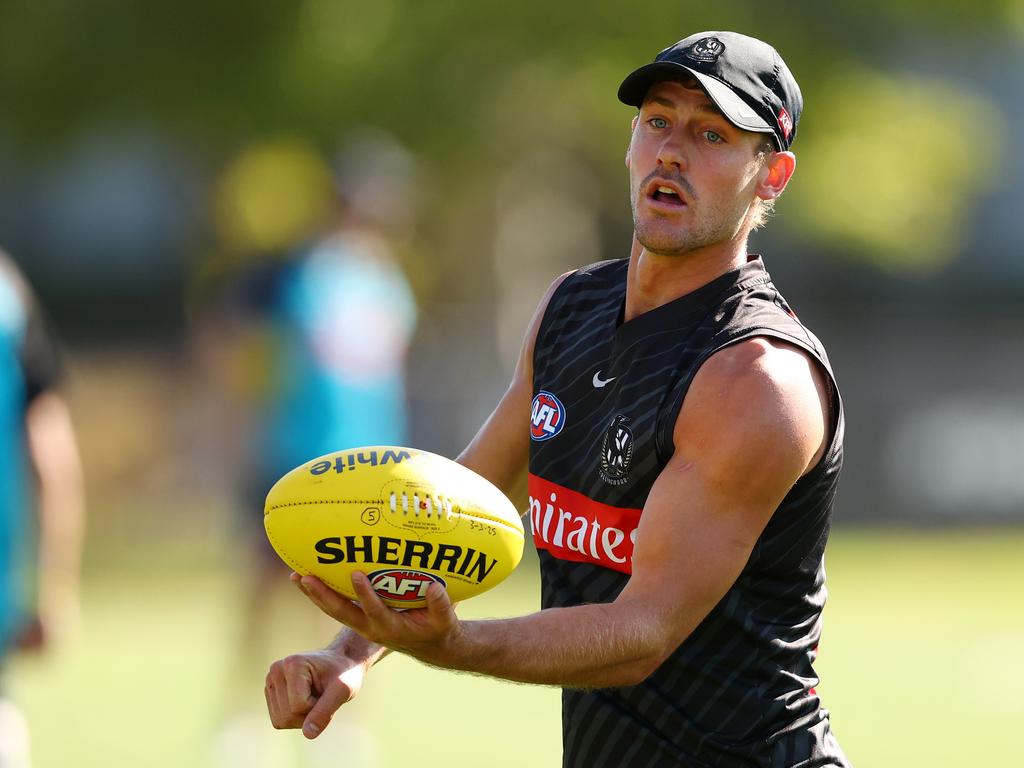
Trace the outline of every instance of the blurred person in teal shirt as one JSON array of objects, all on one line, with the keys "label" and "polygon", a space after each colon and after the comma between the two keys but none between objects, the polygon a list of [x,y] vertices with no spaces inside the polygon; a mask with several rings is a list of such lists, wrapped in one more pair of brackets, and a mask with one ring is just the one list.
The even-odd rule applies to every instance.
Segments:
[{"label": "blurred person in teal shirt", "polygon": [[281,475],[316,456],[353,446],[406,443],[405,358],[418,315],[413,293],[395,254],[395,242],[404,238],[411,214],[412,157],[384,133],[364,136],[346,146],[332,165],[337,197],[332,220],[318,232],[278,252],[248,257],[221,278],[207,323],[221,339],[214,347],[231,380],[228,386],[246,409],[240,480],[244,520],[251,522],[261,549],[277,564],[262,529],[262,509],[266,492]]},{"label": "blurred person in teal shirt", "polygon": [[[335,200],[331,204],[331,222],[288,247],[238,258],[206,287],[198,340],[206,369],[212,372],[226,409],[238,412],[223,454],[236,457],[236,495],[242,535],[248,538],[251,570],[246,571],[239,679],[248,679],[248,666],[265,663],[267,637],[274,614],[268,607],[288,570],[269,545],[262,524],[265,495],[276,480],[295,467],[320,455],[355,446],[408,443],[405,373],[406,354],[417,322],[417,304],[396,252],[411,237],[414,163],[410,153],[388,136],[375,131],[348,143],[332,164]],[[245,762],[231,757],[231,765]]]},{"label": "blurred person in teal shirt", "polygon": [[371,444],[404,444],[406,440],[406,413],[404,383],[404,359],[417,311],[404,275],[392,259],[385,243],[366,232],[340,231],[316,243],[280,268],[269,289],[266,327],[272,352],[266,377],[272,382],[254,446],[253,467],[259,478],[254,487],[261,500],[274,480],[310,458],[343,448]]},{"label": "blurred person in teal shirt", "polygon": [[[0,667],[12,651],[38,650],[67,634],[78,621],[78,576],[84,506],[80,462],[67,405],[58,389],[63,376],[57,347],[29,287],[13,263],[0,252],[0,650]],[[0,689],[0,768],[24,768],[29,765],[28,733],[24,717]]]}]

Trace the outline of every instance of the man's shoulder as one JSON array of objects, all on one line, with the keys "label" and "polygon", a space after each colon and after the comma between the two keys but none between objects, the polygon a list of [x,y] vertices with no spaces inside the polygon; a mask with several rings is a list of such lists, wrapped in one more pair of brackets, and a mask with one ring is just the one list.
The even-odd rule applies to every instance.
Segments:
[{"label": "man's shoulder", "polygon": [[618,282],[625,279],[629,263],[629,259],[614,259],[595,262],[580,268],[571,274],[569,279],[576,278],[580,280],[602,280],[612,282]]},{"label": "man's shoulder", "polygon": [[560,276],[551,287],[550,298],[558,304],[577,295],[592,296],[596,293],[624,290],[628,269],[628,259],[617,259],[596,262],[579,268]]},{"label": "man's shoulder", "polygon": [[[802,457],[801,474],[818,461],[827,444],[831,407],[830,386],[826,374],[807,350],[782,339],[757,336],[741,340],[718,351],[707,360],[696,375],[684,409],[680,412],[676,426],[676,445],[684,444],[687,430],[692,430],[696,423],[698,434],[731,432],[740,444],[762,447],[762,452],[789,447]],[[736,418],[721,419],[723,412]]]},{"label": "man's shoulder", "polygon": [[546,316],[567,311],[574,312],[580,310],[589,312],[592,308],[595,300],[601,302],[610,296],[617,296],[624,292],[628,267],[628,259],[619,259],[592,263],[562,275],[553,282],[543,300]]},{"label": "man's shoulder", "polygon": [[764,336],[779,339],[810,353],[828,366],[828,360],[823,343],[813,331],[808,327],[786,299],[767,271],[761,271],[748,280],[741,281],[739,290],[726,297],[723,302],[733,306],[728,316],[732,319],[724,330],[729,344],[742,337]]},{"label": "man's shoulder", "polygon": [[804,368],[798,361],[811,359],[806,350],[776,337],[755,335],[741,340],[720,349],[710,356],[701,369],[702,375],[726,382],[734,382],[747,377],[755,387],[765,381],[777,381],[780,377],[784,378],[793,367]]}]

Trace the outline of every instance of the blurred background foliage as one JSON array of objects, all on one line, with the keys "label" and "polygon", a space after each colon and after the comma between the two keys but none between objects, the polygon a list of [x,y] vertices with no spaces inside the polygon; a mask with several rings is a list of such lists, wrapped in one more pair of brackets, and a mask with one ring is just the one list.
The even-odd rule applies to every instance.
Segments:
[{"label": "blurred background foliage", "polygon": [[[90,665],[126,657],[124,610],[159,628],[163,604],[180,614],[201,695],[215,698],[234,626],[232,580],[247,577],[231,521],[239,468],[230,457],[236,432],[201,360],[203,312],[222,280],[251,260],[280,257],[316,236],[333,214],[338,153],[356,136],[382,132],[398,138],[416,158],[415,213],[392,240],[421,309],[407,370],[412,444],[452,456],[463,446],[506,386],[528,319],[551,278],[583,263],[626,255],[631,231],[624,160],[632,111],[614,98],[622,76],[680,37],[704,29],[736,29],[771,41],[802,84],[806,107],[795,146],[798,169],[772,223],[752,240],[799,314],[826,341],[848,412],[847,465],[837,514],[840,584],[856,613],[839,613],[835,625],[848,633],[822,659],[844,687],[835,693],[839,734],[865,765],[912,765],[876,729],[903,716],[875,700],[890,678],[863,687],[862,657],[890,651],[862,635],[883,588],[853,593],[880,546],[892,556],[886,574],[900,579],[900,548],[910,546],[939,593],[941,573],[973,574],[985,605],[942,617],[953,627],[985,626],[987,634],[936,650],[936,657],[976,658],[975,648],[1018,648],[1024,636],[1010,609],[1021,578],[997,576],[1013,556],[998,541],[958,543],[962,526],[1024,522],[1024,264],[1020,223],[1024,193],[1024,0],[896,0],[684,3],[397,0],[16,1],[0,0],[0,245],[22,265],[68,344],[71,397],[86,465],[90,514],[86,619],[85,644],[50,673],[29,669],[28,713],[42,725],[41,765],[66,765],[77,744],[93,744],[97,766],[118,747],[97,725],[63,739],[57,722],[46,731],[46,701],[63,696],[62,679],[100,686]],[[987,729],[993,765],[1021,705],[1007,699],[994,714],[983,703],[951,722],[939,671],[921,666],[906,690],[925,690],[919,732]],[[882,594],[904,649],[937,641],[926,616],[899,613],[906,599]],[[198,739],[212,736],[213,705],[167,753],[166,764],[200,764]],[[963,670],[964,690],[998,666],[1011,684],[1024,674],[1019,659],[986,651],[988,662]],[[947,539],[889,538],[896,526],[941,527]],[[927,764],[966,765],[972,753],[936,750]],[[515,611],[534,604],[535,583],[522,581],[510,604]],[[131,657],[131,675],[144,677],[149,658]],[[288,653],[301,641],[291,637],[272,652]],[[187,594],[205,591],[205,600],[191,606]],[[170,686],[177,666],[166,660]]]},{"label": "blurred background foliage", "polygon": [[[93,198],[121,194],[135,201],[136,221],[113,205],[88,217],[109,236],[134,224],[138,237],[120,236],[132,262],[145,261],[150,242],[191,256],[208,244],[213,179],[247,143],[284,143],[298,136],[320,151],[334,151],[349,125],[370,124],[394,133],[429,165],[419,245],[443,273],[464,272],[493,226],[495,193],[501,175],[543,148],[556,152],[583,175],[572,182],[596,188],[576,191],[596,214],[607,252],[617,252],[628,233],[621,162],[630,112],[613,98],[622,74],[682,32],[721,25],[758,33],[776,44],[799,77],[808,104],[799,144],[800,180],[782,208],[779,227],[815,250],[899,272],[936,272],[954,260],[971,234],[971,214],[978,201],[1003,186],[1007,134],[1003,84],[978,87],[1005,49],[1020,48],[1020,0],[987,0],[966,6],[956,2],[787,3],[785,13],[766,14],[755,3],[730,0],[711,9],[687,4],[435,2],[308,0],[304,2],[149,2],[141,5],[105,0],[91,4],[3,2],[0,32],[0,85],[6,101],[0,117],[0,160],[6,195],[46,205],[62,195]],[[279,204],[316,209],[324,180],[296,178],[311,159],[297,156],[279,180],[266,180]],[[80,249],[81,237],[40,239],[6,229],[8,248],[46,251],[50,260],[63,261],[57,251]],[[148,181],[126,178],[99,183],[92,176],[116,172],[113,143],[135,169],[148,165]],[[484,270],[467,279],[420,286],[432,299],[438,285],[477,292],[490,276]],[[46,292],[68,292],[70,287],[31,265]],[[282,226],[282,239],[304,214],[296,210],[262,226]],[[100,267],[105,258],[77,252],[64,258]],[[171,280],[186,260],[169,258],[163,277]],[[533,184],[558,186],[554,167]],[[151,290],[168,296],[166,282]]]},{"label": "blurred background foliage", "polygon": [[[806,106],[797,141],[798,171],[771,225],[753,238],[800,312],[830,344],[841,371],[846,330],[873,320],[908,327],[907,307],[916,307],[915,322],[931,326],[951,310],[963,316],[961,328],[992,329],[991,311],[1015,312],[1024,290],[1018,221],[1024,202],[1024,156],[1014,149],[1024,121],[1024,13],[1021,0],[862,2],[788,2],[783,13],[768,13],[752,0],[725,0],[712,7],[688,4],[436,2],[317,0],[247,3],[101,0],[87,7],[64,0],[36,4],[2,1],[0,11],[0,243],[20,261],[68,341],[77,349],[143,349],[175,366],[190,347],[196,313],[217,280],[248,260],[286,252],[312,237],[332,215],[334,159],[353,135],[381,130],[403,142],[417,160],[416,211],[398,251],[423,311],[410,366],[413,435],[427,448],[456,452],[501,390],[535,303],[552,277],[579,264],[624,255],[631,231],[623,160],[631,114],[613,95],[624,74],[688,31],[726,27],[761,35],[780,48],[802,85]],[[857,498],[853,513],[886,517],[892,505]],[[981,394],[996,407],[1018,407],[1001,384]],[[989,346],[1012,348],[1017,339],[1001,321]],[[475,370],[474,386],[454,394],[465,370]],[[988,503],[987,509],[1017,507],[1022,498]],[[865,431],[865,448],[890,438]],[[860,406],[852,372],[849,406]],[[902,318],[884,314],[898,303]]]}]

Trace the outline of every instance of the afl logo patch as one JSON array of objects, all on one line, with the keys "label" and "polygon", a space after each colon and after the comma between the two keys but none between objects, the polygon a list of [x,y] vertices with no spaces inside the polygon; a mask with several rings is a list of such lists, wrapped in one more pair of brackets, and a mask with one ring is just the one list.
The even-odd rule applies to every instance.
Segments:
[{"label": "afl logo patch", "polygon": [[606,431],[601,448],[600,461],[600,476],[606,482],[612,485],[624,485],[628,480],[628,476],[634,451],[634,439],[632,431],[627,425],[629,418],[621,414],[615,416]]},{"label": "afl logo patch", "polygon": [[541,390],[533,399],[531,411],[531,439],[538,441],[547,440],[559,434],[564,426],[566,413],[564,407],[557,397],[551,393]]},{"label": "afl logo patch", "polygon": [[710,63],[715,61],[724,53],[725,47],[723,43],[718,39],[714,37],[708,37],[700,40],[695,43],[686,51],[686,55],[693,60]]},{"label": "afl logo patch", "polygon": [[439,577],[421,571],[402,569],[388,569],[371,572],[368,576],[371,585],[375,592],[382,597],[396,601],[410,601],[425,599],[427,589],[431,583],[437,583],[446,588],[446,582]]}]

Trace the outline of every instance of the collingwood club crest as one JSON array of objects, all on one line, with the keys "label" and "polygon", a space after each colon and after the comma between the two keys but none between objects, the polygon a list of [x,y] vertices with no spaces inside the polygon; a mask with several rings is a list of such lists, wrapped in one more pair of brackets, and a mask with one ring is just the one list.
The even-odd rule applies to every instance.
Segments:
[{"label": "collingwood club crest", "polygon": [[615,416],[605,432],[600,454],[600,476],[607,483],[618,486],[627,482],[634,450],[634,439],[632,431],[627,425],[629,420],[626,416],[620,414]]},{"label": "collingwood club crest", "polygon": [[686,55],[693,60],[708,63],[714,62],[725,52],[725,46],[718,38],[712,37],[705,37],[690,46],[686,51]]}]

